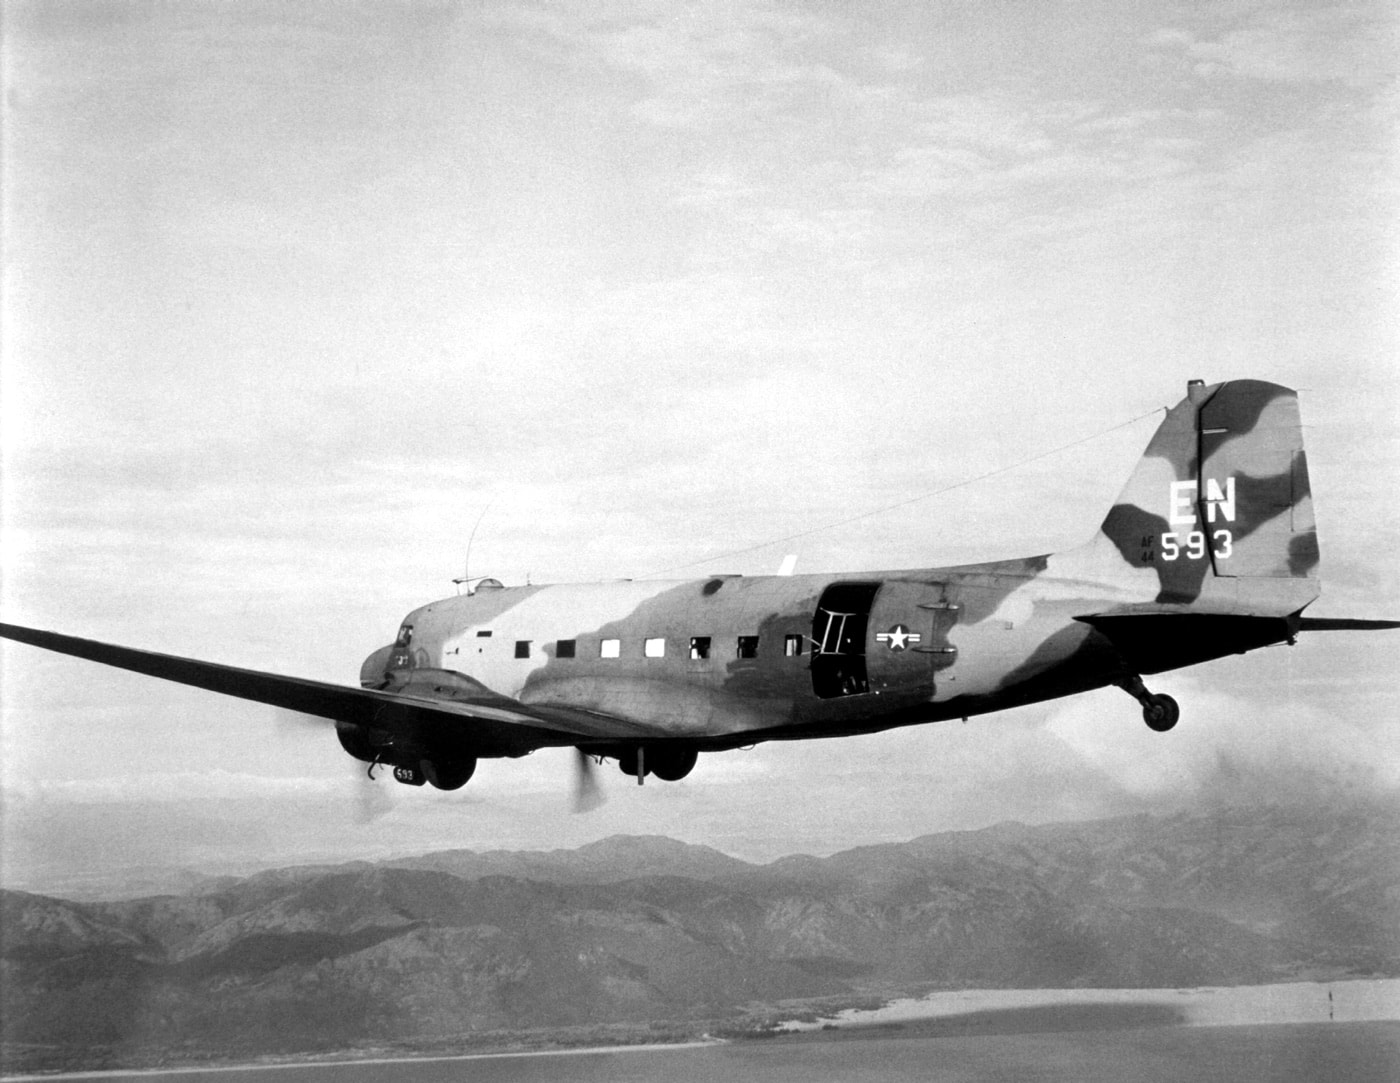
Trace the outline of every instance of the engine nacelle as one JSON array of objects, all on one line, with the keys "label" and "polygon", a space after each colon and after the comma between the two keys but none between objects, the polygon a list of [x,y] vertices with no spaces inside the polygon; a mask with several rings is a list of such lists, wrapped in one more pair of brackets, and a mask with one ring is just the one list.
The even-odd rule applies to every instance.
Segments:
[{"label": "engine nacelle", "polygon": [[362,688],[377,689],[384,687],[388,682],[388,674],[391,660],[397,649],[395,645],[389,645],[380,648],[367,657],[362,664],[360,672],[360,684]]},{"label": "engine nacelle", "polygon": [[380,735],[349,722],[337,721],[335,725],[337,737],[343,749],[351,756],[364,762],[372,763],[383,758],[381,754],[387,748],[387,743]]},{"label": "engine nacelle", "polygon": [[352,723],[337,721],[336,726],[337,737],[343,749],[355,759],[368,763],[381,763],[393,767],[395,778],[407,784],[422,785],[425,780],[439,790],[455,790],[464,785],[473,775],[477,762],[475,756],[458,751],[449,755],[425,756],[413,749],[394,749],[387,736]]}]

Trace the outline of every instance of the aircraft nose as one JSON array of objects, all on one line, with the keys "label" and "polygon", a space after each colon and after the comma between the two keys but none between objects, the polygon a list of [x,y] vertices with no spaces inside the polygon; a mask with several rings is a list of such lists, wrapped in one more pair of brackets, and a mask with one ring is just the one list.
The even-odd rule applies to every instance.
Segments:
[{"label": "aircraft nose", "polygon": [[391,658],[395,650],[395,646],[391,644],[378,649],[368,656],[362,664],[360,674],[360,683],[362,687],[375,689],[383,687],[388,681],[388,670]]}]

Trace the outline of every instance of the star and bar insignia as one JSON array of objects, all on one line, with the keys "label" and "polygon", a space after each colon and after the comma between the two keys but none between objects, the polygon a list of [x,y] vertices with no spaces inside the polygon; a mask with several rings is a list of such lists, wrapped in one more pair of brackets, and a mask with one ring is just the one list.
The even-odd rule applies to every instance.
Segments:
[{"label": "star and bar insignia", "polygon": [[909,631],[903,624],[897,624],[888,631],[877,633],[875,638],[879,642],[886,643],[894,651],[905,651],[910,644],[918,644],[923,637],[918,633]]}]

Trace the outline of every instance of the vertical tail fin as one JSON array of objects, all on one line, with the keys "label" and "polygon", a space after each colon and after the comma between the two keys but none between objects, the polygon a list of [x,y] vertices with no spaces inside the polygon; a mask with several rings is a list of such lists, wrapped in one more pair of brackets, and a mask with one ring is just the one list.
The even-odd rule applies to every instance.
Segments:
[{"label": "vertical tail fin", "polygon": [[1296,392],[1280,385],[1254,380],[1239,380],[1208,386],[1192,380],[1187,397],[1169,412],[1102,526],[1096,549],[1109,542],[1130,569],[1153,569],[1159,580],[1159,603],[1191,603],[1204,591],[1236,581],[1228,593],[1237,598],[1251,592],[1305,604],[1317,594],[1316,583],[1285,590],[1249,586],[1261,580],[1307,580],[1316,578],[1319,558]]}]

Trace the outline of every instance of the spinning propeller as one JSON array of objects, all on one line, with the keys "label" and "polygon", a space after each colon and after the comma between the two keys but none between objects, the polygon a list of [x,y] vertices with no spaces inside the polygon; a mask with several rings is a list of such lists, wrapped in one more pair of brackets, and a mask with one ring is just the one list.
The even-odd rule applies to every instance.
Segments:
[{"label": "spinning propeller", "polygon": [[593,757],[581,748],[576,748],[575,771],[573,794],[573,812],[577,814],[593,811],[604,803],[605,799],[594,771]]}]

